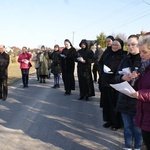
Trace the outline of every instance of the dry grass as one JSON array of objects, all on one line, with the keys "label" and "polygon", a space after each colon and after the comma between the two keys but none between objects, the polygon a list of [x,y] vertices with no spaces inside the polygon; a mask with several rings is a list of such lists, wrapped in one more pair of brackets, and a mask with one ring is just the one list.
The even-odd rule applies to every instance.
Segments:
[{"label": "dry grass", "polygon": [[[21,74],[20,65],[19,63],[10,63],[8,69],[8,84],[10,84],[16,81],[21,78]],[[32,62],[32,67],[30,69],[30,74],[35,73],[35,70],[34,65]]]}]

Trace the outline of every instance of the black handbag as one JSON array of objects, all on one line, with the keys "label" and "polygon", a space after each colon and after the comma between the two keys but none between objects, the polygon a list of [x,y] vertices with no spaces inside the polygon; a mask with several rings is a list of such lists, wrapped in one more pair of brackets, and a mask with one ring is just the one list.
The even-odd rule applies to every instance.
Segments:
[{"label": "black handbag", "polygon": [[29,63],[29,67],[32,67],[32,65],[30,61]]}]

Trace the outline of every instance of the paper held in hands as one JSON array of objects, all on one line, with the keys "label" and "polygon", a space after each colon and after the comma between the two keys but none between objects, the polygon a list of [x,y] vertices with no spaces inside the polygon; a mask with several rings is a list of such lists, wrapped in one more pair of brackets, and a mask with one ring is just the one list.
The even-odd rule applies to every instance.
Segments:
[{"label": "paper held in hands", "polygon": [[125,82],[124,82],[117,84],[111,84],[109,85],[118,91],[130,97],[132,97],[131,94],[136,92],[126,80]]},{"label": "paper held in hands", "polygon": [[131,72],[130,68],[128,66],[127,68],[123,68],[122,71],[119,71],[119,74],[130,74]]},{"label": "paper held in hands", "polygon": [[66,55],[62,54],[60,54],[61,57],[66,58]]},{"label": "paper held in hands", "polygon": [[25,58],[24,63],[28,64],[29,62],[30,61],[26,59]]},{"label": "paper held in hands", "polygon": [[83,57],[78,57],[77,60],[81,62],[83,61]]},{"label": "paper held in hands", "polygon": [[108,74],[113,74],[113,72],[111,72],[111,69],[105,65],[103,67],[103,71]]}]

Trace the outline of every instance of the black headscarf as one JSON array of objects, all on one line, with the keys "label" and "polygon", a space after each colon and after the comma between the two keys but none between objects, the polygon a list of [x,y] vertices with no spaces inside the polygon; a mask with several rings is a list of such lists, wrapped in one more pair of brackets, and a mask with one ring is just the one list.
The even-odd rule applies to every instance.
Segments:
[{"label": "black headscarf", "polygon": [[83,42],[86,46],[86,48],[88,48],[88,44],[86,39],[85,39],[81,40],[81,41],[79,45],[81,48],[81,46]]},{"label": "black headscarf", "polygon": [[111,35],[109,35],[109,37],[108,35],[106,39],[108,39],[108,38],[112,40],[113,41],[114,41],[114,37]]},{"label": "black headscarf", "polygon": [[124,46],[124,43],[122,39],[118,38],[117,38],[113,41],[118,41],[120,43],[121,47],[122,50]]},{"label": "black headscarf", "polygon": [[73,47],[73,46],[69,39],[65,39],[64,43],[65,42],[71,43],[70,44],[70,46]]}]

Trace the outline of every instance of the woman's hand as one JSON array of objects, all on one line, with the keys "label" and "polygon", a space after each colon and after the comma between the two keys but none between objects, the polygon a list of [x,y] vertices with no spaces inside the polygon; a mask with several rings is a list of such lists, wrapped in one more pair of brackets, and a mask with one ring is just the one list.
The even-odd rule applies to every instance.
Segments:
[{"label": "woman's hand", "polygon": [[137,77],[141,74],[136,72],[136,71],[133,71],[131,74],[131,78],[139,78]]},{"label": "woman's hand", "polygon": [[132,77],[131,79],[131,74],[129,74],[125,73],[122,77],[122,80],[130,82],[128,81],[131,81]]},{"label": "woman's hand", "polygon": [[138,99],[139,94],[138,91],[136,92],[131,94],[131,97],[134,98]]},{"label": "woman's hand", "polygon": [[86,61],[84,59],[80,62],[85,63]]}]

